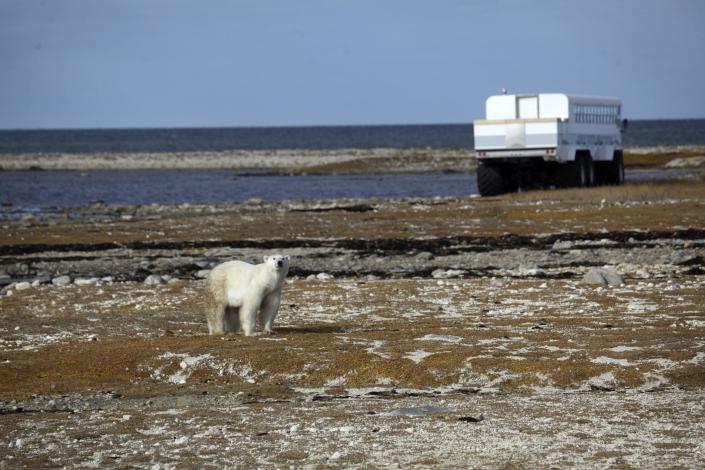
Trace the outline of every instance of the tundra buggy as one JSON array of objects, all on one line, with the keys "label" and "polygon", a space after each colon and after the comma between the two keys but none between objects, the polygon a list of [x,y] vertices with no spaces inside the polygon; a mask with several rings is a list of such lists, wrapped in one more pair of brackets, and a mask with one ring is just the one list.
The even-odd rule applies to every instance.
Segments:
[{"label": "tundra buggy", "polygon": [[621,117],[621,101],[617,98],[577,96],[555,93],[536,94],[504,94],[489,97],[486,102],[486,120],[474,120],[474,143],[478,163],[477,178],[479,193],[484,196],[495,195],[529,187],[584,187],[602,184],[622,184],[624,180],[624,168],[621,135],[623,124]]}]

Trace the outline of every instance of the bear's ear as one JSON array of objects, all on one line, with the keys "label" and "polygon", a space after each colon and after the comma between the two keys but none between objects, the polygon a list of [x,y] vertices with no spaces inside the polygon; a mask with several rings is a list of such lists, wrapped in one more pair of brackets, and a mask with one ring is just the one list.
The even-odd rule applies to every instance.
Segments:
[{"label": "bear's ear", "polygon": [[290,256],[288,255],[286,255],[285,254],[284,259],[288,261],[290,260]]},{"label": "bear's ear", "polygon": [[268,256],[264,256],[263,258],[263,262],[266,262],[264,263],[268,262],[268,261],[270,257]]}]

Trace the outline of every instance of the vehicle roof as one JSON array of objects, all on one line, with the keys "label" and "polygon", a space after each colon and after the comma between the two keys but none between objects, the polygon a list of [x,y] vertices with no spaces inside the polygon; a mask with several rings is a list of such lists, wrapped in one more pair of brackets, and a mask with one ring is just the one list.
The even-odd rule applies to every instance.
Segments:
[{"label": "vehicle roof", "polygon": [[494,95],[490,97],[512,96],[516,97],[529,96],[536,96],[557,95],[566,97],[570,103],[593,104],[608,104],[621,105],[622,103],[620,99],[615,97],[601,96],[578,95],[562,93],[516,93],[518,94],[498,95]]}]

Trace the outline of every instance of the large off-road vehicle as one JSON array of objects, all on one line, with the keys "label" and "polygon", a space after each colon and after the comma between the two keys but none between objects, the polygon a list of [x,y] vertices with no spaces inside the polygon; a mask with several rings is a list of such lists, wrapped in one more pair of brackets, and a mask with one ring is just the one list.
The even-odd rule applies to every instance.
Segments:
[{"label": "large off-road vehicle", "polygon": [[540,94],[504,94],[489,97],[486,102],[486,119],[474,121],[474,139],[478,163],[477,176],[479,192],[483,196],[515,191],[520,188],[539,187],[583,187],[601,184],[622,184],[624,180],[624,170],[621,131],[625,122],[621,117],[621,101],[617,98],[577,96],[554,93]]}]

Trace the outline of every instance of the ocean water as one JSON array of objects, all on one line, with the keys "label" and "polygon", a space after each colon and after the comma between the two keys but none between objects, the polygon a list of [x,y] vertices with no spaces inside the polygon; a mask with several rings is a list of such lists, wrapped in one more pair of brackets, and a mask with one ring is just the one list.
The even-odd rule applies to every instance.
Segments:
[{"label": "ocean water", "polygon": [[314,175],[290,176],[259,175],[240,175],[228,170],[129,170],[124,171],[32,171],[0,172],[0,203],[4,206],[0,212],[60,209],[70,207],[83,207],[99,202],[136,205],[145,204],[217,203],[242,202],[255,198],[269,201],[377,197],[386,198],[452,196],[464,196],[478,193],[474,175],[461,173],[417,174]]},{"label": "ocean water", "polygon": [[[475,174],[410,174],[275,176],[241,176],[231,171],[191,171],[157,170],[153,171],[102,171],[0,172],[0,218],[38,210],[42,211],[90,205],[98,200],[109,204],[164,204],[242,202],[254,197],[269,200],[323,199],[340,198],[464,196],[477,194]],[[202,150],[258,149],[423,148],[473,148],[472,126],[468,124],[441,125],[363,126],[263,128],[144,129],[0,131],[0,153],[44,152],[48,153],[193,151]],[[688,145],[705,145],[705,120],[676,120],[672,121],[632,121],[623,139],[627,146]],[[628,174],[627,179],[649,179],[646,173]],[[669,174],[654,177],[673,177]]]},{"label": "ocean water", "polygon": [[[0,219],[17,217],[29,212],[52,212],[74,207],[85,207],[98,202],[135,205],[146,204],[215,203],[242,202],[255,197],[266,201],[350,198],[371,198],[432,197],[441,196],[462,197],[479,194],[475,173],[368,174],[364,175],[246,176],[227,170],[130,170],[126,171],[32,171],[0,172]],[[687,171],[629,171],[626,176],[628,181],[641,181],[685,176]]]},{"label": "ocean water", "polygon": [[[54,130],[0,130],[0,153],[53,152],[70,153],[105,152],[216,151],[232,149],[256,150],[279,149],[410,148],[473,148],[473,135],[472,124],[463,124],[348,126],[229,128],[96,129]],[[628,129],[623,135],[624,146],[695,145],[705,145],[705,119],[692,120],[642,120],[630,121]]]}]

